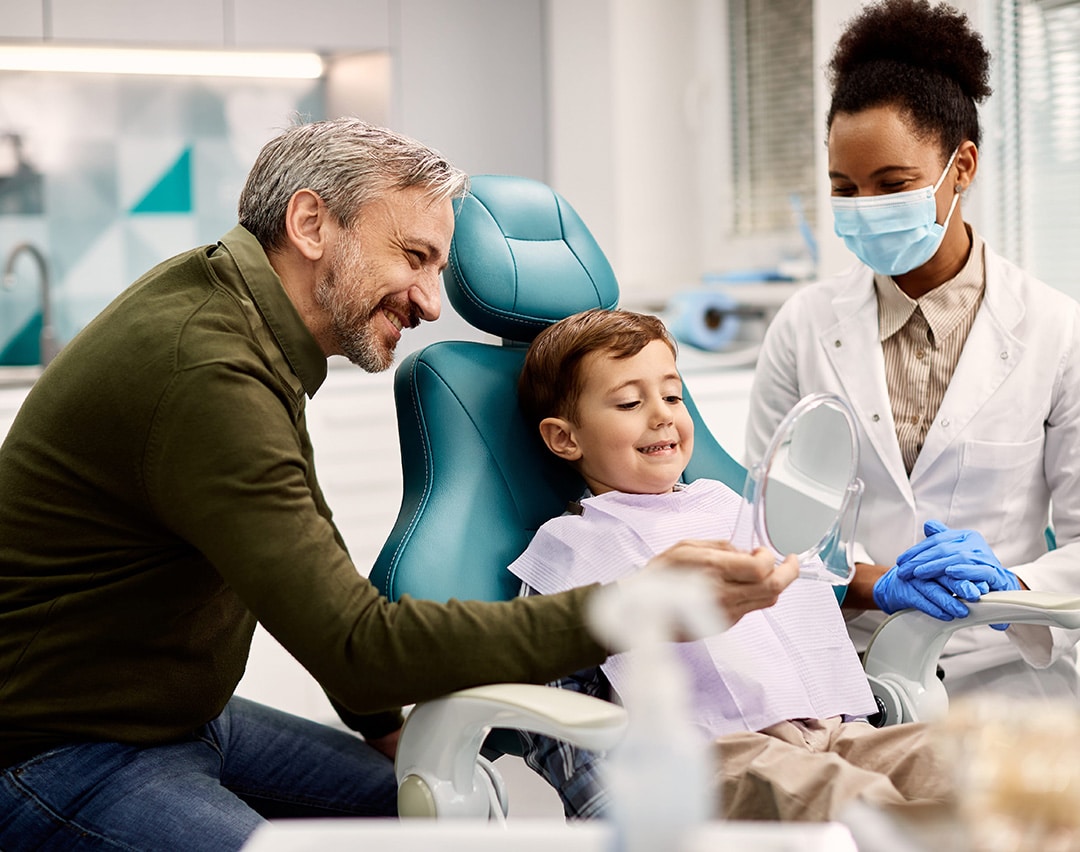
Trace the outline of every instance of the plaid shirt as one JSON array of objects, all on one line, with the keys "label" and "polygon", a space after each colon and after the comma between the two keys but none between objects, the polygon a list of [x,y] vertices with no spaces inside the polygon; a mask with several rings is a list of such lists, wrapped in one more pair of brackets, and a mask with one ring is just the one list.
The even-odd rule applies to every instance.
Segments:
[{"label": "plaid shirt", "polygon": [[[566,817],[573,819],[605,818],[609,815],[610,797],[604,777],[603,760],[605,754],[579,748],[556,738],[519,730],[524,762],[547,781],[557,792],[562,802]],[[549,686],[573,691],[611,701],[611,687],[599,667],[591,667],[553,682]],[[520,594],[530,595],[536,592],[524,583]]]}]

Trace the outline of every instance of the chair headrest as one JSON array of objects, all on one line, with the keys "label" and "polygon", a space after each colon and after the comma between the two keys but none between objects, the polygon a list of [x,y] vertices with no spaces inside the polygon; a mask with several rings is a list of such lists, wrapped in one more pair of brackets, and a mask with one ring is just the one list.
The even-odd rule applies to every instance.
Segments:
[{"label": "chair headrest", "polygon": [[471,326],[504,339],[527,343],[543,328],[569,315],[592,308],[615,308],[619,300],[618,284],[609,263],[582,220],[564,198],[540,181],[514,176],[484,175],[471,177],[471,192],[455,204],[456,224],[444,281],[450,303]]}]

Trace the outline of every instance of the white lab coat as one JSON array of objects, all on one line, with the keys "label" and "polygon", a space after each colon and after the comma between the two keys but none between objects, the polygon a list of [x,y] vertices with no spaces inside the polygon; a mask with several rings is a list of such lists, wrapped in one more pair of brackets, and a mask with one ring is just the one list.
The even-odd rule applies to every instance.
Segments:
[{"label": "white lab coat", "polygon": [[[951,382],[909,478],[904,469],[887,392],[872,271],[862,263],[834,278],[804,287],[785,303],[767,330],[753,385],[747,436],[748,462],[761,457],[778,423],[799,398],[813,392],[834,392],[848,400],[856,416],[861,447],[859,474],[866,486],[857,530],[858,560],[891,565],[902,551],[923,538],[922,522],[933,517],[952,527],[979,529],[1002,562],[1036,591],[1080,592],[1080,305],[985,248],[986,292]],[[984,686],[1012,693],[1080,696],[1075,645],[1080,632],[1015,625],[1004,633],[983,626],[957,631],[941,658],[950,695]],[[875,610],[849,622],[852,638],[861,649],[884,614]],[[1052,520],[1058,548],[1048,553],[1043,531]]]}]

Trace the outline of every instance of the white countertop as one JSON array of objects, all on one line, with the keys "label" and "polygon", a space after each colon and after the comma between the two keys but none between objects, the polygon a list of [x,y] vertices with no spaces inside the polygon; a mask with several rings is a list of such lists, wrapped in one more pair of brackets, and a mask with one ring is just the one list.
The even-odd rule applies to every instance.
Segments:
[{"label": "white countertop", "polygon": [[27,389],[36,381],[43,368],[37,365],[31,366],[0,366],[0,388],[18,388]]},{"label": "white countertop", "polygon": [[[598,821],[565,823],[559,820],[511,820],[501,827],[493,823],[464,820],[334,820],[298,820],[269,823],[257,830],[242,852],[356,852],[432,852],[506,852],[609,852],[614,847],[612,825]],[[680,848],[680,852],[711,852],[722,849],[739,850],[752,849],[756,852],[858,852],[850,831],[840,824],[745,822],[714,822],[695,830]]]}]

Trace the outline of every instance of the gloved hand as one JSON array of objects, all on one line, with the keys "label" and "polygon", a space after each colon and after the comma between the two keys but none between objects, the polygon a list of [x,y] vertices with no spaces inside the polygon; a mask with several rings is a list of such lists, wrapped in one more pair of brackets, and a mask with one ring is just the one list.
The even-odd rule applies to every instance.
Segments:
[{"label": "gloved hand", "polygon": [[[936,580],[966,599],[976,600],[969,595],[973,589],[965,586],[962,594],[955,584],[969,583],[980,592],[1014,590],[1021,588],[1019,581],[1014,573],[1002,567],[996,556],[981,534],[973,530],[951,529],[935,519],[924,523],[925,540],[910,548],[897,558],[897,567],[900,577],[923,580]],[[1004,630],[1008,624],[993,624],[993,629]]]},{"label": "gloved hand", "polygon": [[952,529],[935,520],[928,520],[924,525],[925,540],[914,545],[899,556],[896,563],[901,569],[904,576],[925,578],[940,576],[952,565],[981,565],[999,571],[1003,570],[997,558],[981,534],[974,530]]},{"label": "gloved hand", "polygon": [[903,609],[915,608],[943,621],[948,621],[968,615],[969,611],[959,598],[974,601],[979,599],[980,592],[976,585],[966,581],[956,582],[947,577],[928,579],[900,576],[899,566],[895,566],[877,580],[872,591],[874,601],[887,615]]}]

